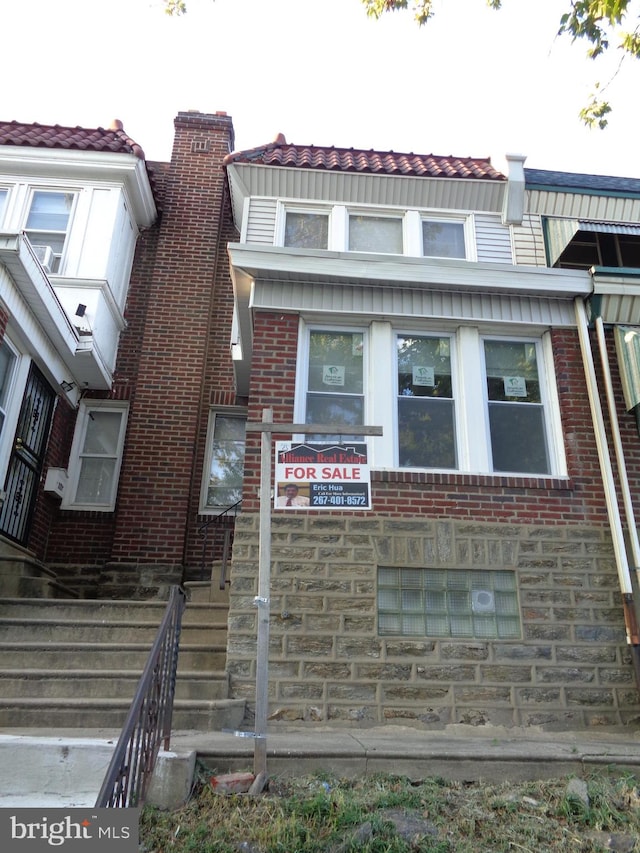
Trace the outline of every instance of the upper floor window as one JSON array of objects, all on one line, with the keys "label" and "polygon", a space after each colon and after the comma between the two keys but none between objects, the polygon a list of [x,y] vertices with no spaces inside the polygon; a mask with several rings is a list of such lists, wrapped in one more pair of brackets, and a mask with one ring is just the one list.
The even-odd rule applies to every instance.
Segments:
[{"label": "upper floor window", "polygon": [[360,330],[313,328],[301,337],[298,413],[307,423],[336,424],[336,437],[347,437],[348,425],[383,425],[383,436],[374,440],[372,463],[374,467],[548,476],[564,474],[566,468],[554,376],[551,369],[553,360],[548,336],[531,338],[483,336],[477,327],[461,326],[453,333],[395,333],[390,323],[378,321]]},{"label": "upper floor window", "polygon": [[286,211],[285,225],[284,246],[289,247],[319,249],[328,249],[329,215],[320,213],[291,211]]},{"label": "upper floor window", "polygon": [[464,259],[466,255],[464,227],[464,223],[456,221],[439,221],[428,219],[422,219],[422,228],[423,255],[429,257],[456,258]]},{"label": "upper floor window", "polygon": [[74,193],[35,190],[33,194],[25,228],[28,237],[31,243],[36,249],[39,259],[50,272],[55,273],[59,271],[63,252],[68,232],[75,197]]},{"label": "upper floor window", "polygon": [[0,187],[0,223],[2,223],[3,218],[7,199],[8,195],[8,190]]},{"label": "upper floor window", "polygon": [[94,401],[81,402],[79,409],[69,463],[69,477],[68,490],[63,499],[64,508],[110,511],[114,509],[123,450],[128,410],[128,404],[111,401]]},{"label": "upper floor window", "polygon": [[246,426],[246,414],[237,412],[211,411],[209,420],[206,461],[202,488],[200,512],[205,513],[230,507],[241,500],[244,469]]},{"label": "upper floor window", "polygon": [[373,252],[380,253],[403,254],[403,226],[402,219],[398,217],[390,217],[350,214],[349,219],[349,236],[348,247],[350,251]]}]

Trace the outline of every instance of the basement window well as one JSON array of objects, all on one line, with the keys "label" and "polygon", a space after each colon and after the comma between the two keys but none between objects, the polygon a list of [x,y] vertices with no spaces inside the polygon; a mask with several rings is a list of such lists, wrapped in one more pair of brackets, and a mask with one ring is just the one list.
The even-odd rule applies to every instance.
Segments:
[{"label": "basement window well", "polygon": [[389,635],[489,639],[516,639],[522,636],[515,575],[512,571],[494,570],[456,570],[380,567],[378,571],[378,633],[382,636]]}]

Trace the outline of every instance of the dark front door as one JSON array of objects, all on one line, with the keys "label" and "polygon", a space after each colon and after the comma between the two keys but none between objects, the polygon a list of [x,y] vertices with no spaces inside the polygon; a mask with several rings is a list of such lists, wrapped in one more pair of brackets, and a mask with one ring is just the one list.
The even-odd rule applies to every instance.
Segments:
[{"label": "dark front door", "polygon": [[5,500],[0,506],[0,532],[9,538],[24,545],[27,541],[40,475],[42,470],[47,441],[55,400],[55,394],[39,370],[32,364],[24,394],[5,485]]}]

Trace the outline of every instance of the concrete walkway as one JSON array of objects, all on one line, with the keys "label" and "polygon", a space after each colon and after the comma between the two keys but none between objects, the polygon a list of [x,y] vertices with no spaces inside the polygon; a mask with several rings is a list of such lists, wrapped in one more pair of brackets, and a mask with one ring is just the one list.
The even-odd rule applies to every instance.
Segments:
[{"label": "concrete walkway", "polygon": [[[267,732],[267,772],[271,775],[296,775],[323,770],[342,776],[368,775],[383,772],[405,775],[415,779],[437,776],[452,780],[500,782],[550,778],[572,774],[583,775],[592,770],[614,766],[640,776],[640,730],[610,733],[598,731],[550,734],[529,730],[518,730],[489,727],[480,729],[467,726],[451,726],[441,731],[428,731],[407,727],[386,726],[372,729],[296,728]],[[176,732],[172,738],[171,748],[177,752],[195,749],[200,763],[219,772],[253,769],[254,739],[227,733]]]},{"label": "concrete walkway", "polygon": [[[291,728],[267,731],[267,773],[271,776],[301,775],[323,771],[346,777],[386,772],[420,779],[436,776],[450,780],[498,782],[552,778],[610,770],[631,773],[640,778],[640,730],[545,733],[539,731],[488,727],[450,726],[440,731],[428,731],[407,727],[388,726],[376,728]],[[53,735],[45,730],[0,729],[0,807],[73,806],[93,805],[120,732],[110,730],[62,730]],[[244,733],[177,731],[172,736],[170,753],[161,753],[167,778],[176,772],[178,779],[167,783],[184,791],[190,784],[179,767],[192,766],[195,758],[212,774],[254,770],[255,740]]]}]

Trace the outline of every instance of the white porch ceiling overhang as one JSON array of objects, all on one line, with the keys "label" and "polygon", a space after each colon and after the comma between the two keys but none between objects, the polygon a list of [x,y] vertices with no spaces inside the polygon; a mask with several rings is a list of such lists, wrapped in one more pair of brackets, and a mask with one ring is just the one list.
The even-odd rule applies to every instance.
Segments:
[{"label": "white porch ceiling overhang", "polygon": [[591,300],[591,315],[601,316],[604,323],[611,324],[619,324],[640,325],[640,269],[595,267],[591,271],[593,283],[593,294]]},{"label": "white porch ceiling overhang", "polygon": [[640,224],[628,223],[617,223],[569,218],[545,217],[543,221],[547,240],[549,260],[549,265],[553,266],[574,237],[580,231],[599,233],[640,236]]},{"label": "white porch ceiling overhang", "polygon": [[112,376],[90,336],[80,336],[61,304],[45,272],[37,259],[29,242],[21,232],[0,233],[0,265],[4,266],[7,276],[0,292],[0,297],[8,309],[12,326],[39,365],[54,384],[73,381],[78,389],[89,388],[108,390],[111,386]]},{"label": "white porch ceiling overhang", "polygon": [[238,386],[246,389],[250,367],[252,327],[251,311],[256,308],[297,313],[369,317],[432,318],[494,323],[524,323],[541,327],[576,325],[572,299],[591,295],[591,275],[585,271],[567,270],[480,263],[348,253],[318,252],[241,244],[228,244],[238,321],[238,346],[244,357],[235,362]]}]

